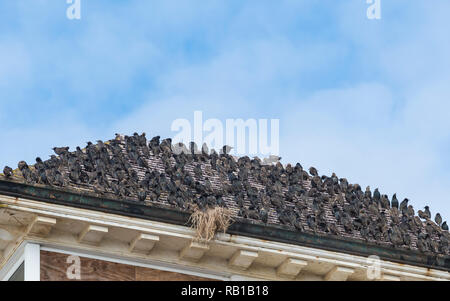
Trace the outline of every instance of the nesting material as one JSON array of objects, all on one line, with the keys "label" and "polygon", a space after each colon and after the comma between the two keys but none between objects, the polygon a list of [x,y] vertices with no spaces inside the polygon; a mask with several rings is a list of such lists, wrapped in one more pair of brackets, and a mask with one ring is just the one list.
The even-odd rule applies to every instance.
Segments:
[{"label": "nesting material", "polygon": [[189,220],[196,232],[196,238],[201,241],[205,241],[207,242],[211,240],[217,232],[223,231],[225,233],[228,228],[232,222],[232,213],[229,209],[222,207],[218,207],[203,209],[196,207],[191,215]]}]

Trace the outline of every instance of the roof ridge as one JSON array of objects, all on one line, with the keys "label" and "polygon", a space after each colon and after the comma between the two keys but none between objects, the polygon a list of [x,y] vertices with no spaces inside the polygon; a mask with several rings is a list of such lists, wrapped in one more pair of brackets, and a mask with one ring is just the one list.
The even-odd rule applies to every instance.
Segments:
[{"label": "roof ridge", "polygon": [[189,210],[189,206],[193,204],[205,207],[223,206],[230,207],[237,217],[265,223],[280,224],[296,230],[351,238],[391,245],[397,248],[417,249],[423,253],[449,254],[450,236],[446,225],[438,213],[433,223],[428,207],[417,216],[407,198],[399,204],[395,194],[391,202],[388,196],[379,192],[378,188],[372,193],[369,185],[364,193],[359,184],[351,184],[344,178],[338,178],[334,172],[331,176],[322,175],[312,166],[307,173],[299,163],[282,165],[279,160],[266,164],[259,157],[233,156],[227,153],[226,145],[219,154],[214,150],[198,149],[195,143],[183,148],[189,152],[174,153],[172,139],[155,136],[149,142],[144,134],[135,133],[131,136],[116,134],[116,138],[104,142],[98,139],[97,144],[90,143],[83,149],[78,147],[72,153],[68,147],[54,148],[55,155],[43,162],[38,156],[36,164],[29,165],[24,161],[19,162],[17,170],[5,167],[2,177],[8,180],[21,181],[34,185],[58,186],[67,189],[75,188],[92,191],[100,195],[109,195],[119,198],[128,198],[143,202],[161,202],[182,210]]}]

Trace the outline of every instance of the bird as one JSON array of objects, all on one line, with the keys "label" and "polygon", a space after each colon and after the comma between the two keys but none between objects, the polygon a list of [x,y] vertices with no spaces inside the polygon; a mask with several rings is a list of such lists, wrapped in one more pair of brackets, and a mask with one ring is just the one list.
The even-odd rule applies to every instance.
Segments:
[{"label": "bird", "polygon": [[267,224],[268,220],[268,214],[267,210],[266,210],[263,208],[261,208],[259,212],[259,216],[261,220],[262,222],[263,220],[263,223]]},{"label": "bird", "polygon": [[203,143],[202,148],[202,153],[207,156],[209,154],[209,150],[207,144],[205,143]]},{"label": "bird", "polygon": [[396,194],[394,194],[392,198],[391,204],[392,208],[397,208],[397,209],[399,208],[399,204]]},{"label": "bird", "polygon": [[312,167],[309,168],[309,173],[313,176],[318,176],[318,172],[316,168]]},{"label": "bird", "polygon": [[54,147],[53,149],[56,154],[58,155],[62,155],[66,153],[67,151],[68,153],[69,147]]},{"label": "bird", "polygon": [[400,203],[400,209],[399,207],[400,211],[406,210],[405,209],[407,208],[409,200],[406,198]]},{"label": "bird", "polygon": [[138,198],[140,202],[144,202],[146,200],[147,196],[147,192],[144,190],[142,189],[138,191]]},{"label": "bird", "polygon": [[372,193],[370,189],[370,186],[367,186],[365,192],[365,197],[368,197],[366,198],[371,199],[372,197]]},{"label": "bird", "polygon": [[13,169],[8,166],[5,166],[3,170],[3,174],[4,174],[6,178],[10,178],[13,174]]},{"label": "bird", "polygon": [[425,206],[425,211],[419,210],[418,213],[419,217],[423,219],[426,219],[427,220],[431,218],[431,214],[429,210],[429,207],[427,206]]},{"label": "bird", "polygon": [[429,206],[425,206],[424,209],[425,207],[425,213],[427,216],[429,220],[431,217],[431,213],[429,209]]},{"label": "bird", "polygon": [[226,145],[224,145],[220,151],[219,153],[225,155],[230,153],[233,148],[233,147]]},{"label": "bird", "polygon": [[263,158],[263,164],[266,165],[273,165],[271,164],[276,163],[280,161],[281,159],[281,157],[277,156],[271,155],[267,158]]},{"label": "bird", "polygon": [[442,222],[442,218],[440,214],[441,213],[437,213],[435,217],[435,221],[437,225],[441,226]]},{"label": "bird", "polygon": [[379,200],[380,202],[381,196],[381,195],[378,188],[376,188],[373,194],[373,196],[374,200],[378,202]]},{"label": "bird", "polygon": [[386,209],[389,208],[390,204],[389,200],[387,195],[382,195],[380,202],[381,202],[381,206]]},{"label": "bird", "polygon": [[446,221],[442,224],[441,228],[446,231],[450,230],[449,229],[449,228]]},{"label": "bird", "polygon": [[194,171],[193,169],[195,175],[197,178],[201,178],[202,176],[202,171],[201,166],[202,165],[198,164],[194,167]]},{"label": "bird", "polygon": [[406,211],[407,216],[411,217],[415,217],[414,216],[415,213],[412,205],[409,205]]},{"label": "bird", "polygon": [[196,143],[192,141],[191,143],[190,141],[189,148],[190,152],[192,155],[199,154],[199,151]]}]

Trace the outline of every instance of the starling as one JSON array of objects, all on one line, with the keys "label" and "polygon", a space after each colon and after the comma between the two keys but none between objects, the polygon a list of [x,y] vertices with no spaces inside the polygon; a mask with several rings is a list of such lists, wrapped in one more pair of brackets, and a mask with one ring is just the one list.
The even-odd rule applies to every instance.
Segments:
[{"label": "starling", "polygon": [[437,225],[441,226],[442,222],[442,218],[440,214],[438,212],[435,217],[435,221]]},{"label": "starling", "polygon": [[3,168],[3,173],[6,178],[10,178],[13,174],[13,169],[7,166],[5,166],[4,170]]},{"label": "starling", "polygon": [[373,194],[373,197],[375,201],[379,202],[381,198],[381,195],[378,188],[376,188]]},{"label": "starling", "polygon": [[427,220],[431,218],[431,214],[429,210],[429,207],[427,206],[425,206],[425,211],[419,210],[418,213],[419,217],[423,219],[426,219]]},{"label": "starling", "polygon": [[392,198],[391,204],[392,208],[397,208],[397,209],[399,208],[399,204],[396,194],[394,194]]},{"label": "starling", "polygon": [[53,149],[56,154],[58,155],[62,155],[68,152],[69,148],[70,147],[54,147]]},{"label": "starling", "polygon": [[146,200],[147,196],[147,192],[145,190],[141,189],[142,190],[139,190],[137,194],[138,196],[138,198],[140,202],[144,202]]},{"label": "starling", "polygon": [[202,172],[201,165],[199,164],[197,164],[194,169],[194,173],[196,177],[197,178],[201,178],[202,176]]},{"label": "starling", "polygon": [[259,216],[263,222],[264,223],[266,224],[268,221],[268,212],[264,209],[262,208],[259,213]]},{"label": "starling", "polygon": [[449,228],[446,221],[442,224],[441,228],[446,231],[450,230],[449,229]]},{"label": "starling", "polygon": [[372,198],[372,194],[370,188],[370,186],[368,186],[366,187],[365,196],[366,198],[370,199]]},{"label": "starling", "polygon": [[224,145],[221,150],[220,153],[221,154],[229,154],[233,148],[233,147],[226,145]]},{"label": "starling", "polygon": [[381,206],[386,209],[389,208],[390,204],[389,200],[387,195],[382,195],[381,200]]},{"label": "starling", "polygon": [[428,206],[425,206],[425,213],[429,220],[431,217],[431,213]]},{"label": "starling", "polygon": [[318,176],[318,172],[316,168],[312,167],[310,167],[309,172],[312,176]]},{"label": "starling", "polygon": [[400,209],[399,207],[400,211],[406,210],[405,209],[407,208],[409,200],[406,198],[400,203]]}]

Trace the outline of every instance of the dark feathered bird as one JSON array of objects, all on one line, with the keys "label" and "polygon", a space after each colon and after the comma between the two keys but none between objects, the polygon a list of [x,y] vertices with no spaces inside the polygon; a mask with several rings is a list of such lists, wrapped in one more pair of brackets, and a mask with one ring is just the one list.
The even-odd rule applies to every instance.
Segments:
[{"label": "dark feathered bird", "polygon": [[309,173],[313,176],[318,176],[318,172],[316,168],[312,167],[309,168]]},{"label": "dark feathered bird", "polygon": [[399,202],[395,193],[392,198],[391,204],[392,208],[397,208],[398,210],[399,206]]},{"label": "dark feathered bird", "polygon": [[414,217],[415,212],[412,205],[409,205],[407,208],[406,212],[407,216],[412,217]]},{"label": "dark feathered bird", "polygon": [[409,200],[406,198],[400,203],[400,211],[403,211],[407,208]]},{"label": "dark feathered bird", "polygon": [[373,196],[374,200],[378,202],[379,200],[380,202],[381,196],[381,195],[378,188],[376,188],[373,194]]},{"label": "dark feathered bird", "polygon": [[202,165],[198,164],[194,167],[194,173],[196,177],[197,178],[201,178],[202,176],[202,171],[201,166]]},{"label": "dark feathered bird", "polygon": [[429,220],[431,217],[431,213],[429,209],[429,206],[425,206],[424,209],[425,207],[425,213],[428,217]]},{"label": "dark feathered bird", "polygon": [[203,143],[201,149],[201,153],[203,156],[203,157],[207,158],[209,155],[209,149],[206,143]]},{"label": "dark feathered bird", "polygon": [[367,186],[365,192],[365,197],[369,199],[373,198],[372,197],[372,193],[370,189],[370,186]]},{"label": "dark feathered bird", "polygon": [[261,208],[259,212],[259,216],[261,220],[265,223],[269,222],[268,221],[268,212],[263,208]]},{"label": "dark feathered bird", "polygon": [[450,230],[449,229],[449,228],[446,221],[442,224],[441,228],[446,231]]},{"label": "dark feathered bird", "polygon": [[62,155],[68,152],[69,151],[69,147],[54,147],[53,149],[56,154],[58,155]]},{"label": "dark feathered bird", "polygon": [[140,190],[139,190],[137,194],[138,196],[138,198],[140,202],[144,202],[145,201],[147,197],[147,193],[146,190],[142,189]]},{"label": "dark feathered bird", "polygon": [[381,199],[380,203],[381,201],[381,206],[386,209],[389,208],[390,204],[390,202],[387,195],[382,195]]},{"label": "dark feathered bird", "polygon": [[437,213],[435,217],[435,221],[437,225],[441,226],[442,222],[442,218],[440,214],[441,213]]},{"label": "dark feathered bird", "polygon": [[7,166],[5,166],[3,170],[3,173],[6,178],[10,178],[13,174],[13,169]]},{"label": "dark feathered bird", "polygon": [[425,210],[424,211],[420,210],[418,212],[419,217],[423,219],[430,219],[431,217],[431,212],[429,211],[429,207],[427,206],[425,206]]},{"label": "dark feathered bird", "polygon": [[221,154],[229,154],[233,148],[233,147],[226,145],[224,145],[221,150],[220,153]]},{"label": "dark feathered bird", "polygon": [[140,156],[137,157],[137,162],[140,167],[148,169],[149,167],[146,161]]},{"label": "dark feathered bird", "polygon": [[189,147],[190,152],[192,155],[199,154],[199,151],[196,143],[194,142],[190,142]]}]

